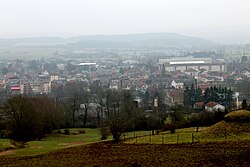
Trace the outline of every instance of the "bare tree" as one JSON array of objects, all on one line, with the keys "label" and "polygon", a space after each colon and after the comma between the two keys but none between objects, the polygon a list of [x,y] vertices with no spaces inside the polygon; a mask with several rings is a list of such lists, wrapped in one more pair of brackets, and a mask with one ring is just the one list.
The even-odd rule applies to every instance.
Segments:
[{"label": "bare tree", "polygon": [[125,92],[116,90],[108,90],[106,93],[106,101],[105,99],[106,109],[106,123],[109,128],[114,140],[114,142],[119,142],[120,138],[121,137],[123,133],[127,131],[131,125],[132,115],[131,117],[133,107],[131,105],[134,103],[129,103],[128,101],[131,97],[126,94]]},{"label": "bare tree", "polygon": [[68,83],[64,88],[65,93],[66,91],[66,97],[60,98],[60,100],[61,104],[65,107],[69,114],[71,119],[71,126],[74,127],[75,127],[76,119],[76,115],[77,111],[79,111],[81,103],[82,98],[81,96],[84,89],[84,85],[80,82],[81,83],[75,82],[73,83]]},{"label": "bare tree", "polygon": [[4,105],[3,111],[6,115],[7,119],[7,128],[10,132],[10,138],[16,141],[26,142],[30,140],[37,139],[41,139],[46,133],[50,133],[52,129],[56,128],[56,125],[60,119],[59,116],[61,116],[58,109],[53,100],[44,97],[40,98],[32,98],[21,96],[16,96],[8,99]]}]

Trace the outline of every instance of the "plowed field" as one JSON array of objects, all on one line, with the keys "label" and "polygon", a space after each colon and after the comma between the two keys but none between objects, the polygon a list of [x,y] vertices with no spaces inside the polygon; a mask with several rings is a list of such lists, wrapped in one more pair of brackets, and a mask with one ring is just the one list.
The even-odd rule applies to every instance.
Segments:
[{"label": "plowed field", "polygon": [[63,167],[72,166],[99,166],[103,167],[108,166],[157,166],[220,166],[250,166],[250,141],[242,141],[240,142],[228,142],[206,143],[182,144],[163,144],[165,145],[157,144],[113,144],[110,142],[105,142],[71,148],[63,149],[53,152],[36,156],[31,156],[15,157],[8,155],[0,156],[0,166],[65,166]]}]

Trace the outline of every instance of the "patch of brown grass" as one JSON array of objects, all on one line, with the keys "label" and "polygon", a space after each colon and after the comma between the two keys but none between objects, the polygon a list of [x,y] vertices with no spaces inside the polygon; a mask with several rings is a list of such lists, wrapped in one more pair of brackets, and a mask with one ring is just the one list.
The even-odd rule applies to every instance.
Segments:
[{"label": "patch of brown grass", "polygon": [[235,111],[230,113],[225,116],[225,120],[228,122],[249,122],[250,120],[250,111],[242,110],[237,110],[239,111]]},{"label": "patch of brown grass", "polygon": [[250,121],[249,123],[250,117],[250,111],[242,110],[238,110],[240,111],[235,111],[230,113],[225,116],[223,121],[217,123],[208,128],[202,133],[202,137],[221,137],[225,136],[225,134],[229,136],[246,135],[250,133]]},{"label": "patch of brown grass", "polygon": [[4,151],[0,152],[0,156],[8,155],[14,153],[16,151],[14,150],[7,150],[9,151]]}]

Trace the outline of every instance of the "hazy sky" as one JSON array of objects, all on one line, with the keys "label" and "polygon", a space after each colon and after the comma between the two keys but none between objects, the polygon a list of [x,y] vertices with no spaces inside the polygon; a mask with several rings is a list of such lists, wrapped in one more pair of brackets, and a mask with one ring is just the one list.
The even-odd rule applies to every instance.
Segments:
[{"label": "hazy sky", "polygon": [[57,36],[68,35],[82,35],[105,34],[118,34],[144,32],[173,32],[210,38],[210,39],[223,38],[228,34],[230,38],[239,38],[239,36],[250,38],[250,0],[0,0],[0,38],[7,37],[16,37],[37,35],[53,35]]}]

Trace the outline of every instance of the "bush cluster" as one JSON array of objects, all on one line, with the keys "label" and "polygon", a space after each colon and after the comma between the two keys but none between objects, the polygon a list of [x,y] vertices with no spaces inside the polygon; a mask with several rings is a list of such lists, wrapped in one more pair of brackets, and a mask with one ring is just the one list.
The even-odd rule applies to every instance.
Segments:
[{"label": "bush cluster", "polygon": [[106,140],[110,134],[110,132],[109,127],[103,127],[100,129],[101,133],[101,140]]}]

